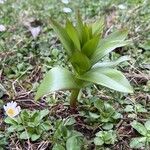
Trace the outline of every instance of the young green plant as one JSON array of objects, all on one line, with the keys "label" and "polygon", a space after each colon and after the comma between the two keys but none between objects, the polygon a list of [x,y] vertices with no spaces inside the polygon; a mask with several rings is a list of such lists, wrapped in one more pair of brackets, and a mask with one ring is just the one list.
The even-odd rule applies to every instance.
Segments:
[{"label": "young green plant", "polygon": [[28,110],[22,110],[19,116],[15,118],[7,117],[4,122],[10,126],[7,129],[7,133],[12,134],[17,132],[18,136],[18,138],[22,140],[31,139],[33,141],[35,141],[45,136],[43,135],[46,134],[51,128],[51,122],[48,120],[46,118],[49,112],[47,109],[39,111],[38,110],[32,111],[32,112]]},{"label": "young green plant", "polygon": [[105,56],[115,49],[129,44],[129,41],[125,40],[127,36],[127,30],[123,29],[110,34],[106,37],[104,39],[102,38],[104,25],[104,20],[103,18],[99,20],[92,24],[88,24],[83,22],[80,15],[78,13],[77,17],[77,21],[76,26],[66,18],[66,23],[64,27],[55,21],[51,19],[51,25],[54,30],[57,34],[61,42],[68,57],[68,61],[72,66],[72,72],[64,68],[60,67],[55,67],[50,70],[45,76],[37,91],[35,98],[37,101],[41,97],[51,92],[62,90],[71,90],[70,106],[74,108],[76,107],[78,95],[80,91],[80,89],[92,83],[101,85],[121,92],[128,93],[132,93],[133,90],[128,81],[123,74],[119,71],[113,68],[113,67],[122,62],[129,59],[125,56],[124,56],[113,62],[103,61]]},{"label": "young green plant", "polygon": [[140,149],[140,148],[142,149],[144,148],[145,150],[149,150],[150,146],[150,120],[147,120],[144,124],[144,125],[141,123],[134,120],[131,124],[132,127],[141,135],[140,137],[136,137],[131,139],[130,146],[131,148]]},{"label": "young green plant", "polygon": [[117,140],[117,136],[115,131],[111,130],[107,131],[98,131],[100,132],[96,133],[96,137],[94,139],[94,143],[96,146],[100,146],[104,144],[114,144]]}]

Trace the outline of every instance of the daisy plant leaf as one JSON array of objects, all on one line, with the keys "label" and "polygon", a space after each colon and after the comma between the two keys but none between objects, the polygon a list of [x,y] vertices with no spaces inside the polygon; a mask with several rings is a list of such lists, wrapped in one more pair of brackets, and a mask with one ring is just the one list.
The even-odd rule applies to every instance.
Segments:
[{"label": "daisy plant leaf", "polygon": [[146,124],[144,124],[147,130],[150,131],[150,120],[149,120],[144,123]]},{"label": "daisy plant leaf", "polygon": [[141,135],[146,136],[147,132],[147,131],[146,127],[142,124],[134,120],[131,124],[131,126],[141,134]]},{"label": "daisy plant leaf", "polygon": [[125,76],[119,71],[115,69],[107,68],[94,68],[96,69],[92,69],[84,74],[80,76],[79,75],[79,79],[97,84],[99,84],[106,87],[110,88],[114,90],[126,93],[133,93],[133,90]]},{"label": "daisy plant leaf", "polygon": [[132,138],[130,142],[130,148],[139,149],[145,146],[147,139],[146,137],[139,137],[135,138]]},{"label": "daisy plant leaf", "polygon": [[61,90],[76,89],[81,88],[79,85],[79,84],[72,73],[66,69],[59,67],[55,67],[53,68],[46,74],[37,91],[35,98],[37,100],[41,97],[52,92],[56,91]]}]

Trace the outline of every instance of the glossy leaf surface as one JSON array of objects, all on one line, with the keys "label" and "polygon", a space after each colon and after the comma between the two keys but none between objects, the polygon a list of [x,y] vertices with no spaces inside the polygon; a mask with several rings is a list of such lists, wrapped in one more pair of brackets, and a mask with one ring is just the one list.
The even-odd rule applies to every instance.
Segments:
[{"label": "glossy leaf surface", "polygon": [[37,100],[41,97],[51,92],[53,92],[59,90],[75,89],[80,88],[79,84],[76,83],[77,80],[75,78],[72,73],[65,69],[60,67],[56,67],[52,69],[45,75],[45,76],[37,91],[35,98]]},{"label": "glossy leaf surface", "polygon": [[106,55],[115,49],[119,47],[121,47],[129,44],[131,42],[127,41],[124,41],[124,40],[127,36],[127,32],[126,30],[122,30],[120,31],[116,31],[116,32],[109,35],[107,35],[109,36],[99,42],[99,45],[92,57],[91,60],[92,64],[95,64],[96,63]]},{"label": "glossy leaf surface", "polygon": [[68,55],[71,55],[74,49],[74,45],[70,38],[69,37],[65,29],[59,24],[55,21],[51,19],[51,25],[57,34],[66,51]]},{"label": "glossy leaf surface", "polygon": [[70,38],[73,42],[77,49],[78,50],[80,50],[81,49],[80,44],[80,42],[76,28],[74,27],[72,23],[68,20],[66,24],[66,30]]},{"label": "glossy leaf surface", "polygon": [[112,89],[122,92],[127,93],[132,93],[133,91],[133,90],[128,81],[123,74],[119,71],[114,69],[106,68],[96,68],[94,69],[93,69],[81,76],[79,78],[86,81],[92,82],[96,84],[101,84],[99,85],[105,86]]}]

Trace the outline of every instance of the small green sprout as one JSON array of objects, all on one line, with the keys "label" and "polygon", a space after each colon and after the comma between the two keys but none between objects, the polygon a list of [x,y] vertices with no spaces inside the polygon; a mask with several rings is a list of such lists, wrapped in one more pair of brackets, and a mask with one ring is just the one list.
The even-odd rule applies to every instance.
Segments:
[{"label": "small green sprout", "polygon": [[41,97],[51,92],[62,90],[71,90],[70,106],[74,108],[76,107],[77,100],[80,89],[92,83],[101,85],[121,92],[128,93],[132,93],[133,90],[125,76],[119,71],[113,68],[115,66],[124,61],[129,59],[125,56],[121,57],[120,59],[114,62],[103,61],[105,56],[115,49],[129,44],[129,40],[125,40],[127,36],[127,30],[123,29],[110,34],[106,37],[104,39],[102,38],[104,25],[104,18],[101,19],[92,24],[83,23],[81,16],[77,13],[77,21],[75,25],[67,19],[64,27],[55,21],[51,19],[51,25],[54,30],[57,34],[61,42],[68,57],[68,61],[72,66],[72,72],[64,68],[60,67],[55,67],[50,70],[45,76],[37,91],[35,98],[37,101]]}]

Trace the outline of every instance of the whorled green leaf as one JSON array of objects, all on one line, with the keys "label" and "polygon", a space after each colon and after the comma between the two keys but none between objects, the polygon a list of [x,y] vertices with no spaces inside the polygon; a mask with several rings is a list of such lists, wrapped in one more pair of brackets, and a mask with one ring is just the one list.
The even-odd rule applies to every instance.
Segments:
[{"label": "whorled green leaf", "polygon": [[92,35],[92,28],[90,28],[85,24],[83,22],[80,14],[78,13],[80,12],[75,13],[77,14],[76,17],[77,22],[76,27],[76,28],[78,32],[78,36],[80,40],[81,46],[82,48],[84,44],[89,40]]},{"label": "whorled green leaf", "polygon": [[102,85],[115,90],[126,93],[133,93],[133,90],[131,86],[125,76],[119,71],[114,69],[106,68],[97,68],[93,69],[78,77],[81,79],[85,81],[93,82],[93,83]]},{"label": "whorled green leaf", "polygon": [[92,28],[90,27],[86,24],[85,23],[82,29],[82,44],[81,42],[82,46],[82,48],[84,44],[92,38]]},{"label": "whorled green leaf", "polygon": [[109,53],[115,49],[119,47],[122,47],[130,44],[130,42],[128,41],[120,41],[122,42],[118,41],[111,42],[103,41],[103,40],[99,43],[101,43],[100,45],[96,50],[92,56],[91,61],[92,64],[95,64],[96,63]]},{"label": "whorled green leaf", "polygon": [[72,41],[68,35],[65,29],[59,24],[55,21],[51,19],[51,25],[53,29],[54,29],[58,36],[66,51],[69,56],[73,53],[74,47],[74,45]]},{"label": "whorled green leaf", "polygon": [[59,90],[75,89],[80,88],[80,86],[78,80],[76,79],[75,78],[73,74],[67,70],[63,68],[59,67],[55,67],[51,69],[45,76],[37,91],[35,98],[37,100],[41,97],[51,92],[53,92]]},{"label": "whorled green leaf", "polygon": [[80,52],[76,52],[71,56],[70,61],[75,69],[79,74],[81,74],[87,71],[91,66],[89,58],[84,54]]},{"label": "whorled green leaf", "polygon": [[106,55],[115,49],[119,47],[121,47],[129,44],[131,42],[127,41],[124,41],[127,36],[127,31],[125,30],[120,30],[122,31],[118,31],[109,35],[109,36],[99,42],[99,44],[96,50],[92,56],[91,60],[92,64],[95,64],[96,63]]},{"label": "whorled green leaf", "polygon": [[141,135],[146,136],[147,132],[147,130],[144,125],[136,121],[133,121],[131,124],[131,126],[141,134]]},{"label": "whorled green leaf", "polygon": [[101,19],[92,24],[92,34],[95,35],[99,35],[100,36],[102,34],[104,26],[104,17],[101,18]]},{"label": "whorled green leaf", "polygon": [[114,61],[103,62],[99,62],[94,65],[93,68],[106,67],[114,67],[123,62],[126,61],[130,60],[129,56],[123,56],[118,59]]},{"label": "whorled green leaf", "polygon": [[73,25],[69,20],[67,20],[66,25],[66,30],[70,38],[74,44],[77,49],[77,50],[81,50],[80,42],[77,30],[76,29]]},{"label": "whorled green leaf", "polygon": [[120,30],[114,31],[114,32],[108,35],[105,39],[109,41],[109,40],[112,41],[124,41],[126,38],[128,34],[128,30],[126,29],[122,29]]},{"label": "whorled green leaf", "polygon": [[85,43],[82,49],[82,51],[86,56],[90,58],[96,49],[100,38],[98,37],[100,36],[95,36],[95,37],[91,39]]},{"label": "whorled green leaf", "polygon": [[82,34],[84,25],[83,24],[81,16],[78,11],[76,14],[77,25],[76,23],[76,28],[78,32],[78,36],[80,40],[80,43],[82,43]]}]

